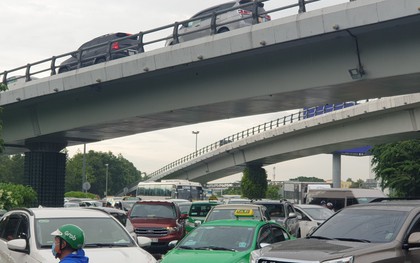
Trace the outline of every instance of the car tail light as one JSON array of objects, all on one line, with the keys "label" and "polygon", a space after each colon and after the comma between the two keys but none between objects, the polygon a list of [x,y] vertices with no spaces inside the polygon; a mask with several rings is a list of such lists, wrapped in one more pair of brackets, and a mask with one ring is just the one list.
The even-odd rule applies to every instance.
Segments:
[{"label": "car tail light", "polygon": [[111,49],[114,50],[118,50],[120,47],[118,42],[113,42],[115,43],[112,43]]},{"label": "car tail light", "polygon": [[244,15],[252,15],[252,12],[250,11],[245,10],[241,9],[239,9],[237,10],[238,14],[239,14],[243,16]]}]

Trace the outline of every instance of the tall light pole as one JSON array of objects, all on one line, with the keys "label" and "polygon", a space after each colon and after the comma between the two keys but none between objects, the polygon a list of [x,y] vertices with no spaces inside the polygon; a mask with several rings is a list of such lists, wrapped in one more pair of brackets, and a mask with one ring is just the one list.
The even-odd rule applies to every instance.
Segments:
[{"label": "tall light pole", "polygon": [[199,131],[192,131],[193,134],[195,134],[195,152],[197,152],[197,147],[198,137]]},{"label": "tall light pole", "polygon": [[88,189],[85,189],[85,182],[87,182],[86,173],[86,143],[84,143],[83,161],[82,172],[82,191],[86,193]]},{"label": "tall light pole", "polygon": [[108,170],[109,164],[106,163],[105,165],[106,167],[106,180],[105,193],[105,197],[107,197],[108,183]]}]

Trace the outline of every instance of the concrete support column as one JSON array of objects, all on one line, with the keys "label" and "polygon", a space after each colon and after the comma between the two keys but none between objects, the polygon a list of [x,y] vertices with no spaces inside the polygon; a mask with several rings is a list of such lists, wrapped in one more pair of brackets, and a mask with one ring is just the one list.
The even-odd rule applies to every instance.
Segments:
[{"label": "concrete support column", "polygon": [[333,187],[336,188],[341,188],[341,154],[337,153],[333,153],[332,167],[333,175]]},{"label": "concrete support column", "polygon": [[26,183],[32,187],[38,194],[38,205],[49,207],[62,207],[64,203],[65,169],[66,171],[66,154],[60,152],[66,145],[58,143],[28,143],[26,146],[32,151],[25,153],[25,163],[24,172]]}]

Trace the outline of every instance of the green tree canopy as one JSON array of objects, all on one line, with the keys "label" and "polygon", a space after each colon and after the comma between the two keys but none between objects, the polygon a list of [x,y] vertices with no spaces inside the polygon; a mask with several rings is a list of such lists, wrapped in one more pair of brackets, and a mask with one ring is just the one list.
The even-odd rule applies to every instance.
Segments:
[{"label": "green tree canopy", "polygon": [[359,179],[355,182],[351,180],[350,182],[352,183],[352,185],[351,183],[350,188],[363,188],[364,182],[362,179]]},{"label": "green tree canopy", "polygon": [[241,188],[243,196],[250,199],[260,199],[265,198],[268,185],[267,178],[267,174],[265,170],[261,165],[248,165],[243,172],[243,176],[241,182]]},{"label": "green tree canopy", "polygon": [[310,177],[300,176],[299,177],[291,179],[290,180],[290,181],[305,182],[325,182],[324,180],[319,178],[314,177]]},{"label": "green tree canopy", "polygon": [[376,174],[376,179],[381,180],[381,186],[384,188],[389,188],[393,191],[395,196],[400,197],[420,197],[420,140],[416,140],[410,140],[374,146],[371,150],[373,156],[372,161],[373,169]]},{"label": "green tree canopy", "polygon": [[37,194],[31,187],[22,185],[7,183],[0,183],[0,209],[4,209],[9,210],[13,208],[20,207],[33,207],[37,202]]},{"label": "green tree canopy", "polygon": [[242,197],[242,192],[240,187],[229,187],[228,189],[224,190],[223,189],[223,194],[230,195],[241,195]]},{"label": "green tree canopy", "polygon": [[266,193],[266,198],[276,200],[280,200],[281,196],[282,197],[280,193],[280,189],[278,185],[271,185],[273,184],[269,185],[268,186]]},{"label": "green tree canopy", "polygon": [[25,184],[24,177],[24,155],[18,154],[16,155],[0,155],[0,182],[7,182],[17,184]]},{"label": "green tree canopy", "polygon": [[[86,172],[87,180],[91,186],[89,192],[103,197],[106,186],[106,164],[108,164],[108,195],[115,195],[123,188],[141,179],[141,172],[137,170],[133,164],[120,155],[116,156],[110,152],[106,153],[102,152],[89,151],[86,155]],[[83,153],[78,153],[67,161],[65,189],[66,192],[75,191],[81,191],[82,186],[83,160]]]}]

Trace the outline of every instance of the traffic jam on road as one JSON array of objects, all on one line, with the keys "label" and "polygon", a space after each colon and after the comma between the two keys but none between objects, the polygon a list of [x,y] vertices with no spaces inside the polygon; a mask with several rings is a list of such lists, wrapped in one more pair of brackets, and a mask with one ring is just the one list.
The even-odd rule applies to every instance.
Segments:
[{"label": "traffic jam on road", "polygon": [[[231,199],[208,200],[198,189],[191,199],[182,199],[187,184],[191,186],[193,182],[172,180],[158,183],[139,183],[137,193],[148,194],[135,197],[108,197],[103,200],[73,199],[66,200],[64,208],[25,208],[8,211],[0,218],[0,262],[57,262],[51,254],[53,243],[52,233],[62,225],[75,224],[85,232],[83,248],[91,262],[154,262],[173,263],[180,262],[262,263],[311,262],[338,263],[373,262],[420,262],[420,200],[405,200],[382,197],[373,197],[378,190],[356,189],[323,189],[323,200],[318,203],[311,202],[317,198],[306,199],[307,204],[295,204],[285,200],[261,200]],[[339,204],[344,199],[346,206],[337,211],[328,208],[327,203]],[[121,203],[125,200],[135,200],[130,208],[125,210]],[[361,191],[364,195],[358,196]]]}]

